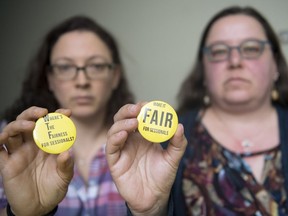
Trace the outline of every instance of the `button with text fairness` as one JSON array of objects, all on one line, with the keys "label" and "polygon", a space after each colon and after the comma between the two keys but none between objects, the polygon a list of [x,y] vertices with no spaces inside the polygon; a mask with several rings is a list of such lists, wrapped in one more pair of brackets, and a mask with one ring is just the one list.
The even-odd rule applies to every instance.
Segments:
[{"label": "button with text fairness", "polygon": [[76,128],[72,120],[68,117],[62,114],[58,113],[49,113],[45,116],[40,118],[36,121],[36,125],[33,132],[33,137],[35,142],[39,148],[48,153],[54,154],[58,154],[67,150],[72,146],[75,141],[76,137]]},{"label": "button with text fairness", "polygon": [[177,115],[175,111],[168,103],[161,101],[151,101],[143,106],[137,118],[138,120],[138,130],[143,137],[149,141],[157,143],[163,142],[168,140],[175,134],[178,124],[178,119]]}]

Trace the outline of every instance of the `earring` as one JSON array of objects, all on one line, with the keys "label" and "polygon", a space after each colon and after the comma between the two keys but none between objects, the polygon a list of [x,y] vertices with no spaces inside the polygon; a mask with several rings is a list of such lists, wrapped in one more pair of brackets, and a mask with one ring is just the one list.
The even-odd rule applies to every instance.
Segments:
[{"label": "earring", "polygon": [[275,87],[274,87],[272,91],[271,90],[271,95],[272,101],[278,101],[279,97],[279,93]]},{"label": "earring", "polygon": [[207,95],[205,95],[203,99],[203,101],[206,106],[210,105],[210,97]]}]

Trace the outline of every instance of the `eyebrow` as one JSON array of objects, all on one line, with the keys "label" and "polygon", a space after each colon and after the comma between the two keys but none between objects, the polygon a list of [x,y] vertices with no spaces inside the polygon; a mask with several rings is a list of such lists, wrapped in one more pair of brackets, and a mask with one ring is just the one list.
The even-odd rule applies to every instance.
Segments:
[{"label": "eyebrow", "polygon": [[[92,60],[96,60],[100,59],[106,61],[110,61],[112,60],[107,60],[109,59],[105,57],[100,55],[95,55],[91,56],[86,59],[85,58],[85,62],[91,61]],[[65,61],[74,62],[74,59],[73,58],[65,57],[61,57],[54,60],[56,62],[61,61]]]},{"label": "eyebrow", "polygon": [[[215,40],[217,41],[213,41],[211,44],[211,42],[206,44],[203,45],[205,46],[210,46],[216,44],[224,44],[229,46],[229,41],[225,40]],[[258,40],[265,41],[269,39],[265,38],[259,38],[253,37],[250,37],[243,39],[239,42],[238,41],[238,45],[239,45],[245,41],[254,40]]]}]

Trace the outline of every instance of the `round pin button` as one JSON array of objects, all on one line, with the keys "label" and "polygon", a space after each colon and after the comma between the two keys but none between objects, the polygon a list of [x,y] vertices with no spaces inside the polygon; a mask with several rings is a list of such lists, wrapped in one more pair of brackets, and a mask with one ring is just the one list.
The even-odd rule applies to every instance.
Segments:
[{"label": "round pin button", "polygon": [[67,150],[72,146],[75,141],[76,137],[76,128],[72,120],[68,117],[62,114],[58,113],[49,113],[45,116],[40,118],[36,121],[36,125],[33,131],[33,137],[35,142],[39,148],[48,153],[54,154],[58,154]]},{"label": "round pin button", "polygon": [[163,142],[168,140],[175,134],[178,124],[178,118],[176,113],[174,109],[168,103],[161,101],[152,101],[144,105],[141,110],[137,118],[138,120],[138,130],[143,137],[149,141],[157,143]]}]

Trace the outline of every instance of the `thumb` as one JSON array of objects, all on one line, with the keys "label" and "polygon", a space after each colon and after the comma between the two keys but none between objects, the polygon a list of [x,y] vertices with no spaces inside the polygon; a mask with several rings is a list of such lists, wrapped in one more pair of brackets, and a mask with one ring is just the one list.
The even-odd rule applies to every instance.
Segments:
[{"label": "thumb", "polygon": [[166,152],[168,160],[172,163],[169,163],[176,169],[178,169],[178,166],[183,156],[187,146],[187,140],[185,136],[184,135],[184,128],[182,124],[178,124],[178,126],[176,132],[172,138],[171,139]]},{"label": "thumb", "polygon": [[73,170],[74,165],[74,161],[71,156],[69,152],[70,151],[66,151],[58,155],[57,160],[58,173],[61,178],[66,181],[70,182],[72,178],[74,173]]}]

